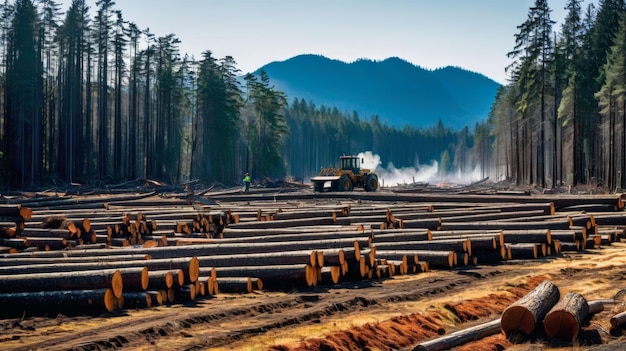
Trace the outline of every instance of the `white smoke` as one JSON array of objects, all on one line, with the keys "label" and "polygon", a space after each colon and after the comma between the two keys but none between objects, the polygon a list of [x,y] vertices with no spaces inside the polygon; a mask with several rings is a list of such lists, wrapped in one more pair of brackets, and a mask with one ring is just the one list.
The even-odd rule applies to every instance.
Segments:
[{"label": "white smoke", "polygon": [[433,161],[429,164],[417,164],[413,167],[396,168],[392,162],[388,163],[386,167],[382,167],[381,157],[369,151],[358,153],[358,157],[362,159],[362,168],[370,169],[378,175],[380,184],[386,186],[392,186],[405,185],[417,183],[437,184],[441,183],[456,184],[468,184],[476,181],[480,179],[480,171],[478,166],[467,174],[458,173],[453,175],[441,176],[439,170],[439,165],[437,161]]}]

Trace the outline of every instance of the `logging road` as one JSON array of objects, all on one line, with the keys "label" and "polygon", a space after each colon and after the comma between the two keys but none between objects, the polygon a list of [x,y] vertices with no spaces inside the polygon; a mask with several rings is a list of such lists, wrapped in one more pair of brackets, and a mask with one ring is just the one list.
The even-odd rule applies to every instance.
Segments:
[{"label": "logging road", "polygon": [[[485,265],[452,270],[435,270],[415,275],[396,276],[385,280],[372,280],[317,287],[289,293],[263,291],[243,295],[219,294],[213,298],[171,307],[161,306],[150,309],[127,310],[95,317],[58,316],[50,318],[0,319],[0,348],[15,350],[105,350],[114,349],[155,350],[288,350],[313,350],[320,347],[321,343],[339,342],[347,335],[356,335],[369,345],[388,345],[379,349],[411,349],[421,341],[437,336],[436,330],[444,329],[448,333],[479,321],[497,318],[505,307],[545,279],[551,279],[561,290],[562,296],[571,291],[579,292],[589,300],[610,299],[624,286],[623,280],[626,275],[626,257],[622,253],[626,244],[616,243],[595,250],[536,260],[508,261],[493,266]],[[620,336],[608,335],[611,305],[594,317],[587,332],[582,333],[583,340],[593,344],[593,335],[600,335],[603,343],[619,340]],[[509,348],[513,345],[502,335],[495,335],[482,344],[499,345]],[[406,330],[413,330],[413,336],[404,341],[395,334],[404,334],[399,326],[390,329],[388,325],[402,321]],[[466,347],[475,350],[480,349],[480,341]]]}]

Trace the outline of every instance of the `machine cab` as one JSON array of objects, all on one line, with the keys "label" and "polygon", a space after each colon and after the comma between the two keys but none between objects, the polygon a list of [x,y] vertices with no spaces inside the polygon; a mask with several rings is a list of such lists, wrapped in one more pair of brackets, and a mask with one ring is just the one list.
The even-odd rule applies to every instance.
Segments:
[{"label": "machine cab", "polygon": [[361,161],[358,157],[354,156],[341,156],[341,166],[342,170],[350,170],[355,174],[359,174],[360,172],[360,167]]}]

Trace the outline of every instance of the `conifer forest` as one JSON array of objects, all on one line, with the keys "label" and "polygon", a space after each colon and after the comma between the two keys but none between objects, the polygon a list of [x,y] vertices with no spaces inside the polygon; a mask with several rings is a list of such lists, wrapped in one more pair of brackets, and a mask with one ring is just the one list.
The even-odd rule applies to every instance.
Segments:
[{"label": "conifer forest", "polygon": [[397,167],[409,167],[437,160],[440,174],[460,174],[478,169],[482,177],[511,180],[519,185],[554,186],[588,184],[614,189],[626,185],[626,5],[623,0],[602,0],[583,8],[580,0],[567,0],[566,18],[557,29],[548,0],[536,0],[523,23],[515,24],[518,33],[511,39],[510,66],[504,68],[510,78],[499,90],[489,115],[473,128],[453,129],[446,125],[446,117],[442,115],[436,127],[425,129],[389,126],[382,115],[365,116],[298,98],[288,99],[263,71],[242,74],[234,57],[216,58],[208,47],[199,58],[180,52],[176,34],[159,35],[124,17],[113,0],[98,0],[92,9],[85,0],[73,0],[65,12],[55,0],[6,0],[0,7],[0,187],[5,188],[27,188],[50,184],[79,183],[115,183],[138,179],[152,179],[177,185],[194,179],[206,183],[238,184],[247,170],[257,179],[291,177],[305,180],[322,167],[336,165],[339,154],[371,151]]}]

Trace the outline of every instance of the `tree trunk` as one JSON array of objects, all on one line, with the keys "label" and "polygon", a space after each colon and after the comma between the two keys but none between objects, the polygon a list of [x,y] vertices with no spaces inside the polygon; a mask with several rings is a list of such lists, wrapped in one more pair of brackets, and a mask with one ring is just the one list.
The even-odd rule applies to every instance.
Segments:
[{"label": "tree trunk", "polygon": [[37,315],[49,314],[52,312],[57,312],[65,314],[72,313],[95,313],[110,312],[118,308],[118,302],[112,289],[108,288],[102,288],[91,290],[59,290],[9,293],[0,293],[0,303],[3,307],[3,316],[16,315],[23,318],[25,313]]},{"label": "tree trunk", "polygon": [[543,320],[550,309],[559,301],[560,295],[558,288],[551,281],[547,280],[540,284],[533,290],[517,301],[505,309],[502,315],[501,322],[502,329],[508,336],[515,332],[519,332],[525,335],[530,335],[534,330],[538,322]]},{"label": "tree trunk", "polygon": [[215,268],[217,272],[218,280],[222,277],[255,277],[261,279],[265,287],[271,290],[278,290],[285,288],[296,286],[306,286],[308,287],[313,285],[313,275],[311,271],[314,267],[307,264],[295,264],[291,265],[255,266],[233,267],[219,267]]},{"label": "tree trunk", "polygon": [[496,319],[496,320],[458,331],[442,337],[424,342],[421,343],[412,350],[416,351],[437,351],[446,350],[477,340],[500,333],[501,327],[501,319]]},{"label": "tree trunk", "polygon": [[[171,288],[174,284],[174,277],[173,270],[156,270],[152,271],[148,271],[148,289],[167,289]],[[183,276],[183,281],[179,285],[180,287],[184,282],[184,274]],[[178,271],[182,273],[182,270],[176,270]],[[178,280],[178,273],[176,277]]]},{"label": "tree trunk", "polygon": [[202,256],[197,257],[200,266],[217,267],[253,266],[264,265],[269,265],[309,264],[313,266],[317,264],[317,258],[316,251],[303,250],[297,251],[274,252],[262,253],[238,254],[229,255],[227,254],[220,255]]},{"label": "tree trunk", "polygon": [[449,251],[467,252],[471,254],[471,248],[469,245],[469,239],[453,239],[449,240],[433,240],[421,241],[399,242],[385,242],[372,244],[379,250],[408,250]]},{"label": "tree trunk", "polygon": [[546,316],[543,322],[546,334],[550,337],[556,337],[570,342],[576,338],[584,320],[588,316],[589,307],[585,298],[581,295],[574,292],[570,292],[551,309]]},{"label": "tree trunk", "polygon": [[105,269],[107,270],[63,272],[33,274],[24,274],[0,275],[0,291],[5,292],[24,292],[43,291],[66,290],[97,289],[111,288],[114,294],[118,298],[122,296],[123,282],[122,273],[116,269]]},{"label": "tree trunk", "polygon": [[504,230],[506,235],[506,230],[527,230],[534,229],[538,230],[557,229],[570,229],[569,221],[566,219],[561,219],[559,220],[528,222],[507,222],[503,221],[499,222],[453,222],[453,223],[442,221],[441,230]]}]

